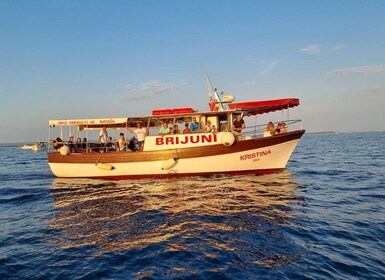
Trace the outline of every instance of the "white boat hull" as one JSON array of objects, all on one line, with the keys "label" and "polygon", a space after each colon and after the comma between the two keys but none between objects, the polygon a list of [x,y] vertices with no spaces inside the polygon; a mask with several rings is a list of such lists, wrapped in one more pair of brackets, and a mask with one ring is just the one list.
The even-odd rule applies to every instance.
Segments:
[{"label": "white boat hull", "polygon": [[[155,177],[169,177],[196,176],[214,174],[236,174],[259,173],[270,173],[285,168],[286,165],[300,138],[269,146],[239,151],[232,153],[186,158],[178,158],[177,154],[173,155],[168,154],[159,160],[136,162],[114,162],[112,158],[107,162],[108,154],[103,155],[101,162],[83,163],[55,162],[49,162],[50,167],[55,176],[60,177],[76,177],[99,178],[121,179]],[[136,153],[130,153],[133,158],[143,151]],[[78,155],[72,154],[67,156],[69,157]],[[227,148],[232,150],[232,147]]]}]

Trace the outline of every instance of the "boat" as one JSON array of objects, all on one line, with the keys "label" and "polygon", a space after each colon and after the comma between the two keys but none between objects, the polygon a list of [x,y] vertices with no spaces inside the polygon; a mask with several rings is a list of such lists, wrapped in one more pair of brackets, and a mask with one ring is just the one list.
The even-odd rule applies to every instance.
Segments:
[{"label": "boat", "polygon": [[20,149],[25,149],[25,150],[27,149],[35,151],[39,151],[42,150],[47,147],[46,143],[44,142],[39,141],[32,144],[25,144],[20,147]]},{"label": "boat", "polygon": [[[81,150],[71,149],[65,145],[57,151],[48,148],[48,163],[54,175],[61,178],[135,179],[152,178],[167,178],[221,174],[237,175],[248,174],[266,174],[276,172],[285,168],[290,157],[305,131],[302,127],[301,120],[284,120],[288,128],[287,132],[268,136],[264,132],[266,124],[247,125],[239,140],[233,135],[232,124],[237,115],[241,115],[245,120],[255,118],[260,115],[289,109],[298,106],[301,102],[296,98],[289,98],[259,101],[240,102],[236,104],[234,96],[223,96],[209,86],[209,109],[199,111],[189,107],[166,109],[153,109],[150,114],[137,117],[49,120],[49,139],[54,139],[57,135],[51,134],[51,129],[60,128],[61,139],[63,139],[63,131],[68,127],[71,136],[73,127],[89,139],[91,133],[106,127],[108,132],[132,132],[140,122],[147,130],[147,134],[142,151],[132,152],[122,152],[89,140],[85,144]],[[187,134],[179,134],[159,135],[158,131],[165,121],[170,126],[178,125],[180,129],[186,123],[190,123],[194,118],[199,122],[199,131]],[[219,130],[207,133],[203,130],[203,124],[209,121]]]}]

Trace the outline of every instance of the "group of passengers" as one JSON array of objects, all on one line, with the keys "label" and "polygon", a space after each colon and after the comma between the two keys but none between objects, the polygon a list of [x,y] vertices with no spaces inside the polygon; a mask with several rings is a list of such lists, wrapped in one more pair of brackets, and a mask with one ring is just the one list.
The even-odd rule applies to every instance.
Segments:
[{"label": "group of passengers", "polygon": [[[180,130],[178,125],[176,123],[172,128],[168,127],[168,123],[166,121],[164,122],[163,122],[158,134],[159,135],[163,136],[173,134],[181,134],[181,130]],[[185,123],[184,128],[182,132],[182,134],[187,134],[192,133],[192,131],[188,123]]]},{"label": "group of passengers", "polygon": [[[99,134],[99,144],[92,144],[87,142],[87,138],[83,138],[83,142],[79,136],[76,142],[74,142],[74,137],[70,136],[69,140],[66,144],[58,137],[53,142],[53,148],[57,151],[65,144],[69,147],[71,153],[80,152],[88,152],[97,151],[101,152],[116,151],[128,152],[126,151],[143,151],[144,141],[147,134],[147,129],[143,127],[142,123],[138,122],[137,124],[137,128],[133,130],[129,128],[128,129],[131,133],[135,133],[137,137],[136,139],[133,135],[129,141],[126,139],[124,133],[120,133],[119,138],[116,142],[109,135],[108,137],[107,127],[103,126]],[[245,127],[245,123],[241,115],[238,114],[232,125],[232,129],[233,133],[239,141],[242,139],[242,131]],[[168,122],[164,121],[159,131],[159,135],[163,136],[171,134],[181,134],[178,124],[174,124],[173,128],[168,126]],[[185,134],[199,132],[201,127],[194,116],[191,123],[185,123],[182,133]],[[215,125],[212,125],[210,120],[207,120],[203,128],[203,132],[208,133],[218,133],[218,130]]]},{"label": "group of passengers", "polygon": [[123,133],[121,133],[117,142],[113,141],[112,137],[108,136],[107,127],[102,127],[102,128],[99,134],[99,143],[88,143],[87,138],[83,138],[83,143],[80,137],[78,137],[76,142],[74,142],[74,137],[70,135],[68,143],[63,142],[61,138],[57,137],[53,142],[53,147],[56,151],[60,151],[60,148],[66,145],[70,148],[70,153],[83,152],[92,152],[97,151],[97,152],[120,151],[143,151],[144,141],[147,134],[147,130],[143,127],[141,123],[138,123],[136,129],[134,130],[129,129],[129,131],[136,134],[138,138],[132,137],[128,142]]},{"label": "group of passengers", "polygon": [[277,125],[277,127],[274,126],[273,122],[270,121],[266,127],[265,130],[265,136],[270,136],[285,133],[287,132],[287,128],[285,123],[283,122],[279,122]]},{"label": "group of passengers", "polygon": [[[162,136],[168,135],[171,134],[181,134],[181,130],[179,128],[178,124],[174,124],[172,128],[167,125],[169,124],[165,121],[164,120],[158,134]],[[185,123],[184,128],[182,132],[182,134],[187,134],[199,132],[200,128],[200,124],[197,121],[195,117],[193,117],[191,123]],[[203,128],[203,132],[208,133],[218,133],[218,131],[215,125],[211,125],[211,124],[210,120],[207,120]]]},{"label": "group of passengers", "polygon": [[78,137],[76,142],[74,142],[74,137],[70,135],[69,140],[67,143],[64,143],[60,137],[57,137],[53,142],[53,148],[58,151],[59,151],[61,147],[62,147],[66,144],[70,149],[71,153],[76,152],[85,151],[87,147],[87,138],[83,138],[83,142],[82,139],[79,137]]},{"label": "group of passengers", "polygon": [[130,140],[126,139],[124,133],[120,133],[118,141],[114,142],[111,137],[108,137],[108,133],[106,127],[103,127],[99,135],[99,143],[104,144],[108,148],[107,151],[120,151],[124,152],[131,151],[143,151],[144,141],[147,134],[147,130],[143,127],[142,123],[137,122],[137,128],[133,130],[128,128],[131,133],[135,133],[137,137],[132,136]]},{"label": "group of passengers", "polygon": [[120,135],[115,148],[116,149],[112,149],[115,150],[123,152],[132,151],[130,152],[140,151],[142,150],[140,142],[133,136],[132,136],[130,140],[126,139],[124,133],[120,133]]},{"label": "group of passengers", "polygon": [[[107,144],[108,147],[110,148],[109,151],[113,150],[125,152],[130,151],[134,152],[135,151],[143,151],[144,142],[145,138],[147,135],[147,129],[143,127],[142,123],[137,122],[137,128],[133,130],[128,128],[128,132],[129,131],[136,134],[137,138],[133,136],[131,138],[129,141],[126,139],[124,133],[120,133],[118,141],[116,143],[112,141],[112,137],[109,137]],[[100,143],[107,143],[105,142],[104,141],[104,137],[107,132],[106,127],[103,127],[100,133]]]},{"label": "group of passengers", "polygon": [[[203,128],[203,131],[206,133],[217,133],[218,131],[215,125],[211,125],[211,121],[209,120],[207,120]],[[196,119],[197,118],[193,117],[192,122],[189,126],[190,132],[188,133],[194,132],[198,132],[199,130],[199,124]]]}]

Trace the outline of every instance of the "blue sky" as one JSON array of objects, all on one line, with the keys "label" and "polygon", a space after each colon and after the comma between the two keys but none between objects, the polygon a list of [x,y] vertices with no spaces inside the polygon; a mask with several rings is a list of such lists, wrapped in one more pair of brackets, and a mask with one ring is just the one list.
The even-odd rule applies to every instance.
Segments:
[{"label": "blue sky", "polygon": [[385,1],[208,1],[157,0],[131,1],[77,1],[36,1],[0,0],[0,143],[33,141],[48,138],[48,119],[116,117],[148,114],[154,109],[189,106],[201,110],[207,109],[207,87],[201,65],[204,64],[215,87],[236,97],[236,102],[290,97],[299,97],[302,105],[289,112],[292,118],[301,118],[308,132],[331,130],[340,132],[382,130],[385,110]]}]

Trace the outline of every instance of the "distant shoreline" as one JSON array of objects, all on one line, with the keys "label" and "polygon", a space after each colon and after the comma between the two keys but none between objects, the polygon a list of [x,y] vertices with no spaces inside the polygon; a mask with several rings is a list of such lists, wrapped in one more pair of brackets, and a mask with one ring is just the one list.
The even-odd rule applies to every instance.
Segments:
[{"label": "distant shoreline", "polygon": [[318,135],[325,134],[337,134],[337,132],[333,131],[324,131],[320,132],[307,132],[306,134]]}]

